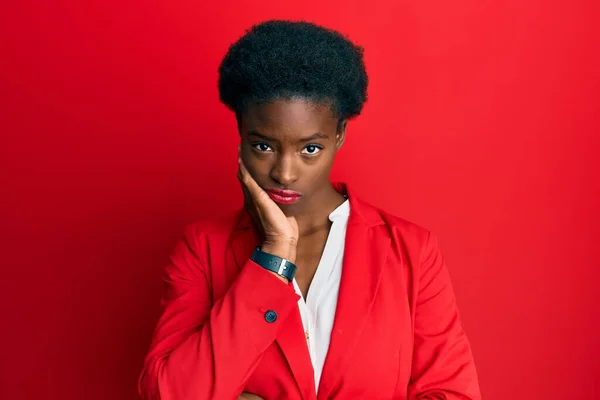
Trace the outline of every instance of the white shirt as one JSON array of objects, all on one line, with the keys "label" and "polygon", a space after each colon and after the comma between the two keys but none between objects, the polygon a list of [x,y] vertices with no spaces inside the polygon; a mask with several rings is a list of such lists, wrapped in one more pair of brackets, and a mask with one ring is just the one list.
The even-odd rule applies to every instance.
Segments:
[{"label": "white shirt", "polygon": [[313,366],[315,378],[315,388],[318,389],[324,363],[330,343],[330,338],[335,315],[341,278],[347,224],[350,211],[349,201],[347,200],[329,214],[329,219],[332,223],[322,255],[310,286],[306,301],[302,296],[300,289],[294,278],[293,283],[296,293],[301,296],[298,303],[300,313],[310,356]]}]

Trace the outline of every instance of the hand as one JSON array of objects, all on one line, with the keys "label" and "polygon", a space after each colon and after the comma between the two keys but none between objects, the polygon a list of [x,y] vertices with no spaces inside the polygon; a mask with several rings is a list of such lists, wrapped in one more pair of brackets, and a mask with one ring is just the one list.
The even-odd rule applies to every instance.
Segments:
[{"label": "hand", "polygon": [[261,397],[250,393],[245,392],[241,394],[241,396],[237,399],[240,400],[265,400]]},{"label": "hand", "polygon": [[263,237],[264,241],[261,247],[263,251],[289,260],[294,264],[296,256],[296,250],[299,234],[298,224],[294,217],[287,217],[279,207],[257,183],[247,170],[243,161],[238,147],[238,156],[239,166],[238,175],[244,195],[244,204],[246,209],[254,220]]}]

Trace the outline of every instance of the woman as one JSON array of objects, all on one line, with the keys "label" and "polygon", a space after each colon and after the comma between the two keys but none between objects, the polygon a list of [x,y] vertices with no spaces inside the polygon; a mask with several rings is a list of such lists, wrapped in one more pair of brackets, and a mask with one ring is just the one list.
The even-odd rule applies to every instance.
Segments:
[{"label": "woman", "polygon": [[191,224],[175,251],[165,273],[164,312],[158,324],[140,379],[140,392],[144,398],[168,400],[227,399],[479,399],[480,395],[470,347],[460,322],[448,273],[433,236],[428,231],[363,201],[344,183],[330,183],[329,176],[336,153],[344,143],[348,120],[359,114],[366,99],[367,79],[361,50],[340,34],[309,23],[272,21],[255,26],[230,48],[219,69],[220,100],[235,112],[240,136],[238,176],[245,196],[244,208],[234,214]]}]

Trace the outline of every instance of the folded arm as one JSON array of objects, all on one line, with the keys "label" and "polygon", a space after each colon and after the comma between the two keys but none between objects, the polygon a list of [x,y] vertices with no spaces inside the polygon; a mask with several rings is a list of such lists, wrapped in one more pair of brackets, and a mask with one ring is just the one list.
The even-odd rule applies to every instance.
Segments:
[{"label": "folded arm", "polygon": [[[186,234],[177,246],[165,271],[165,288],[162,302],[164,310],[155,331],[139,382],[139,392],[142,398],[149,400],[210,399],[236,399],[241,393],[249,377],[256,367],[264,351],[272,344],[285,317],[297,304],[298,298],[293,289],[252,261],[248,260],[232,285],[223,297],[212,302],[211,287],[198,245],[198,236],[193,225],[186,229]],[[264,315],[267,310],[274,310],[279,316],[275,322],[267,322]]]}]

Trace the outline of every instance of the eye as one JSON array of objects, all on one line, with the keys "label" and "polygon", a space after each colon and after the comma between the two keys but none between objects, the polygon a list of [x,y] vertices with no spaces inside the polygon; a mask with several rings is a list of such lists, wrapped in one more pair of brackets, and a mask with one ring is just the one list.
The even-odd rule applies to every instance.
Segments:
[{"label": "eye", "polygon": [[272,151],[271,147],[266,143],[262,142],[258,142],[260,143],[255,143],[251,144],[254,148],[261,152],[267,152],[271,150]]},{"label": "eye", "polygon": [[307,145],[302,151],[302,154],[314,155],[318,153],[322,150],[322,147],[318,145],[313,144],[309,144],[311,145]]}]

